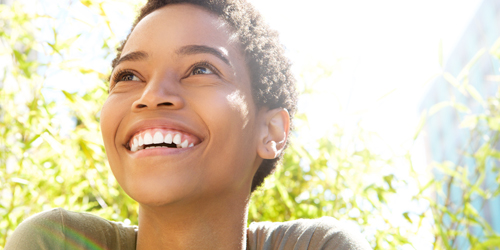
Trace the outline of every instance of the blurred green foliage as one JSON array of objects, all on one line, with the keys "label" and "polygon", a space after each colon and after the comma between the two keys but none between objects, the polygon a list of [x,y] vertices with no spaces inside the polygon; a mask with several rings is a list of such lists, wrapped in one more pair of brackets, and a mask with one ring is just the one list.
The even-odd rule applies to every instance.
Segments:
[{"label": "blurred green foliage", "polygon": [[[278,169],[253,196],[249,211],[249,221],[278,221],[329,216],[345,221],[360,229],[375,249],[413,249],[414,242],[425,240],[436,249],[458,249],[457,238],[465,239],[473,249],[499,249],[500,237],[485,220],[479,208],[472,205],[472,200],[481,197],[483,201],[499,196],[500,188],[484,185],[485,177],[493,175],[500,182],[498,162],[500,153],[497,149],[500,126],[500,95],[484,100],[466,81],[471,65],[467,65],[462,73],[456,77],[446,73],[442,74],[451,84],[483,105],[485,111],[479,114],[467,114],[461,125],[471,129],[471,139],[488,136],[488,140],[478,140],[478,146],[463,154],[473,159],[473,168],[452,162],[435,163],[431,166],[440,173],[441,178],[423,175],[414,168],[411,146],[405,155],[388,155],[378,135],[364,129],[359,124],[348,132],[344,126],[336,125],[314,145],[305,146],[295,137]],[[54,16],[26,13],[20,3],[16,2],[9,6],[0,4],[0,61],[10,62],[0,67],[0,249],[19,223],[31,215],[53,207],[61,207],[74,211],[90,212],[107,219],[137,224],[137,204],[123,192],[110,172],[100,134],[99,111],[107,95],[106,75],[76,62],[69,57],[72,44],[82,37],[65,38],[59,37],[57,27],[66,21]],[[46,86],[52,68],[71,72],[75,78],[93,79],[94,84],[81,93],[72,93]],[[109,30],[110,36],[102,41],[103,57],[114,53],[112,48],[117,45],[102,1],[80,0],[81,4],[98,17],[104,28]],[[467,106],[451,101],[439,104],[423,114],[413,140],[417,139],[427,118],[445,106],[451,106],[462,112],[468,112]],[[40,39],[41,28],[36,24],[45,19],[51,20],[54,37],[50,39]],[[407,190],[404,201],[417,207],[400,212],[394,205],[401,201],[401,190]],[[60,116],[62,106],[75,123],[70,132]],[[489,52],[492,58],[500,59],[500,38]],[[53,92],[62,93],[64,100],[46,99],[46,95]],[[451,186],[463,199],[458,202],[451,200]],[[314,95],[313,87],[305,85],[302,95]],[[307,125],[307,114],[298,114],[296,119]],[[402,169],[407,169],[406,175],[395,174]],[[324,75],[318,74],[316,78],[321,79]]]},{"label": "blurred green foliage", "polygon": [[[99,127],[99,111],[107,95],[107,80],[104,74],[98,72],[66,60],[70,46],[77,39],[61,39],[54,29],[54,41],[39,41],[40,30],[36,23],[44,19],[54,20],[54,17],[25,13],[21,4],[15,1],[12,6],[0,5],[0,38],[2,42],[0,56],[11,60],[12,65],[3,65],[0,87],[0,246],[5,245],[6,240],[19,223],[32,214],[54,207],[63,207],[70,210],[91,212],[111,220],[123,221],[128,218],[137,224],[137,204],[125,194],[114,179],[107,163]],[[95,80],[95,85],[83,94],[71,93],[62,90],[65,101],[46,100],[43,90],[50,92],[58,91],[50,87],[45,87],[50,70],[60,68],[73,73],[77,77],[86,77]],[[64,126],[58,114],[62,106],[77,123],[69,133],[64,131]],[[87,0],[86,5],[94,11],[99,9]],[[40,57],[47,57],[47,63],[41,63]],[[98,12],[98,16],[106,19],[105,13]],[[54,27],[65,20],[54,21]],[[112,50],[103,45],[102,50]]]}]

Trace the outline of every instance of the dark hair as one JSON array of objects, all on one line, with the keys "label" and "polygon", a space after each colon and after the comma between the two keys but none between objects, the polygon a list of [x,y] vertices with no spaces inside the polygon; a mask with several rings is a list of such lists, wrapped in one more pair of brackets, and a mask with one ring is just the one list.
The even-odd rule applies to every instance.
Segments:
[{"label": "dark hair", "polygon": [[[284,56],[284,50],[278,40],[278,35],[276,31],[271,30],[260,15],[252,5],[242,0],[150,0],[141,8],[139,16],[136,19],[128,36],[117,50],[117,55],[112,63],[113,69],[120,56],[123,49],[130,35],[136,26],[145,16],[162,7],[170,4],[183,3],[188,3],[200,6],[215,14],[230,24],[238,37],[244,51],[247,65],[250,71],[250,75],[252,86],[252,94],[257,107],[268,107],[269,109],[280,108],[285,108],[289,111],[291,121],[296,109],[296,105],[297,95],[295,87],[295,80],[291,72],[289,59]],[[282,157],[283,153],[274,159],[265,159],[259,167],[252,182],[251,193],[263,183],[264,179],[274,171],[279,161]]]}]

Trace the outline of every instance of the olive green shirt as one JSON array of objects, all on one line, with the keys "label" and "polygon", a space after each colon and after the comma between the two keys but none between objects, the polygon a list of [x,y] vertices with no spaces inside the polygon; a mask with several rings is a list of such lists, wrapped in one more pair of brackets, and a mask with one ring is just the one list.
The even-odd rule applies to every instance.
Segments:
[{"label": "olive green shirt", "polygon": [[[60,208],[56,208],[35,215],[22,222],[8,239],[4,250],[45,249],[49,250],[68,249],[101,249],[132,250],[136,249],[136,242],[138,227],[106,220],[92,214],[71,212]],[[359,232],[350,231],[338,221],[330,217],[325,217],[317,219],[303,219],[286,222],[255,222],[250,224],[247,231],[248,246],[252,250],[265,250],[278,249],[282,250],[323,249],[345,250],[352,249],[371,249],[369,245]]]}]

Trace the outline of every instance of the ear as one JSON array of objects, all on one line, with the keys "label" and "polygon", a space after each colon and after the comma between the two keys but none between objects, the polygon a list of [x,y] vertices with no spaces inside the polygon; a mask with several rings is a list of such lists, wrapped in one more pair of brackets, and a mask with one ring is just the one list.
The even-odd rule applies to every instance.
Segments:
[{"label": "ear", "polygon": [[261,125],[260,129],[258,145],[257,152],[260,157],[264,159],[273,159],[279,156],[283,150],[286,143],[289,132],[290,122],[289,114],[287,110],[283,108],[278,108],[271,110],[264,110],[262,116],[263,119]]}]

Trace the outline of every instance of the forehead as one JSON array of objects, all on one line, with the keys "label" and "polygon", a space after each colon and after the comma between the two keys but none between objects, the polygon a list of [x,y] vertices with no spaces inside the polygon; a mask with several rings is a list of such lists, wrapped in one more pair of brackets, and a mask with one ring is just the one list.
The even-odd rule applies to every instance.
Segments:
[{"label": "forehead", "polygon": [[199,6],[188,4],[171,4],[154,11],[142,19],[133,30],[122,52],[122,55],[130,51],[144,50],[153,55],[157,54],[164,55],[180,47],[187,45],[202,45],[215,48],[227,56],[232,57],[241,57],[242,53],[238,42],[232,28],[228,23],[212,13]]}]

